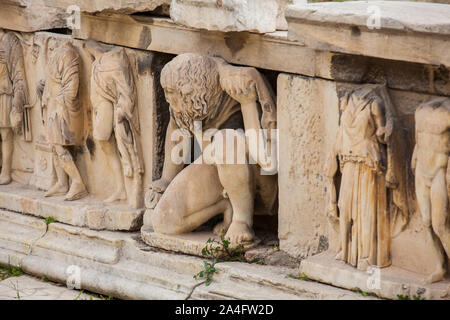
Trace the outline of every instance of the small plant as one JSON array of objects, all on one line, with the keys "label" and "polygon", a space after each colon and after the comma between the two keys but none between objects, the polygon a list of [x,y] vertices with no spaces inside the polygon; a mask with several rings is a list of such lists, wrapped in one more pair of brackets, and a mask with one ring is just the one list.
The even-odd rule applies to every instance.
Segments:
[{"label": "small plant", "polygon": [[46,275],[42,275],[41,277],[41,281],[42,280],[46,282],[50,281],[49,280],[47,276]]},{"label": "small plant", "polygon": [[249,261],[247,262],[251,263],[255,263],[261,265],[265,265],[265,259],[263,258],[255,258],[257,257],[253,258]]},{"label": "small plant", "polygon": [[425,298],[424,298],[419,295],[414,295],[413,298],[415,300],[425,300]]},{"label": "small plant", "polygon": [[237,261],[246,262],[244,254],[244,247],[240,244],[236,246],[230,246],[230,242],[225,239],[225,232],[221,232],[220,240],[212,239],[211,238],[207,240],[206,245],[202,250],[202,256],[212,259],[216,259],[218,263],[219,262],[224,262]]},{"label": "small plant", "polygon": [[0,280],[4,280],[10,277],[12,277],[19,276],[23,274],[23,272],[20,265],[15,266],[11,265],[10,256],[8,259],[8,266],[6,267],[0,267]]},{"label": "small plant", "polygon": [[21,298],[18,286],[18,282],[17,280],[15,284],[12,282],[11,281],[13,288],[14,286],[14,290],[16,291],[16,296],[19,301]]},{"label": "small plant", "polygon": [[[215,267],[217,263],[222,262],[229,262],[234,261],[247,262],[245,256],[245,252],[244,247],[240,244],[236,246],[230,246],[230,242],[225,239],[225,233],[223,230],[220,236],[220,240],[212,239],[210,238],[208,239],[204,248],[202,248],[202,256],[211,260],[213,262],[203,261],[204,265],[204,269],[198,273],[194,275],[194,279],[199,280],[197,279],[206,278],[205,285],[207,286],[211,283],[213,275],[219,271]],[[257,263],[264,263],[264,259],[259,259]]]},{"label": "small plant", "polygon": [[23,274],[23,272],[20,265],[15,266],[11,265],[10,258],[9,256],[8,258],[8,273],[10,277],[14,277],[19,276]]},{"label": "small plant", "polygon": [[45,223],[48,225],[55,222],[57,221],[53,218],[55,217],[50,216],[45,219]]},{"label": "small plant", "polygon": [[290,278],[298,280],[309,281],[310,281],[310,280],[304,272],[303,271],[301,275],[288,274],[287,273],[286,278]]},{"label": "small plant", "polygon": [[400,300],[409,300],[409,296],[407,295],[397,294],[397,299]]},{"label": "small plant", "polygon": [[200,271],[198,274],[194,275],[194,279],[198,280],[198,279],[202,278],[206,278],[205,283],[206,286],[209,286],[212,280],[212,275],[213,277],[214,273],[218,273],[218,271],[215,267],[217,261],[215,258],[212,263],[211,263],[207,261],[203,261],[204,265],[204,270]]}]

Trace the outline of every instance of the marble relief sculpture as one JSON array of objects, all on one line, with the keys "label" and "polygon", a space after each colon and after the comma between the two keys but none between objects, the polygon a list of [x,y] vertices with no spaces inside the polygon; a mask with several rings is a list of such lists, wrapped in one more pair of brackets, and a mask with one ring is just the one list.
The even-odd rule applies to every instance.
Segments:
[{"label": "marble relief sculpture", "polygon": [[[177,164],[171,158],[172,151],[177,142],[172,139],[173,132],[180,129],[190,134],[195,134],[196,122],[201,122],[203,134],[209,129],[217,129],[219,134],[225,134],[226,129],[237,129],[254,130],[260,134],[262,129],[276,129],[276,110],[272,92],[262,75],[255,68],[237,67],[231,66],[222,59],[196,54],[183,54],[176,57],[163,68],[161,75],[161,83],[170,106],[171,117],[166,134],[164,167],[161,178],[153,182],[150,190],[146,196],[150,207],[154,207],[151,218],[154,230],[159,233],[170,234],[180,234],[192,231],[216,215],[223,213],[225,219],[214,228],[216,235],[226,231],[226,237],[234,243],[248,242],[254,240],[253,221],[257,199],[261,199],[263,211],[272,212],[277,194],[277,175],[261,175],[261,170],[272,171],[276,165],[275,161],[264,162],[258,160],[256,164],[244,163],[229,164],[218,157],[226,157],[227,149],[222,155],[214,154],[214,162],[209,164],[196,161],[185,167],[183,163]],[[254,159],[258,159],[255,146],[249,145],[246,153]],[[268,155],[269,145],[261,150],[264,155]],[[242,135],[237,139],[246,139]]]},{"label": "marble relief sculpture", "polygon": [[47,72],[46,79],[39,82],[37,91],[41,99],[42,114],[48,140],[51,146],[53,154],[53,161],[57,179],[56,183],[45,193],[45,197],[65,194],[65,200],[74,200],[79,199],[87,195],[87,190],[71,153],[71,148],[82,145],[84,115],[82,106],[79,101],[79,89],[80,57],[73,45],[69,42],[58,43],[56,39],[49,37],[47,45]]},{"label": "marble relief sculpture", "polygon": [[415,135],[416,143],[413,154],[411,166],[415,176],[415,185],[418,208],[422,216],[423,223],[433,240],[433,249],[440,258],[437,262],[436,269],[424,282],[430,283],[443,280],[446,270],[445,263],[450,255],[450,235],[448,195],[450,190],[449,186],[450,176],[449,156],[450,152],[450,98],[437,98],[419,106],[415,113]]},{"label": "marble relief sculpture", "polygon": [[23,132],[23,117],[27,96],[27,91],[22,47],[18,38],[12,32],[8,32],[0,28],[0,130],[2,149],[1,148],[2,160],[2,167],[0,175],[0,184],[7,184],[11,182],[11,170],[13,151],[14,146],[13,137],[14,133],[19,134]]},{"label": "marble relief sculpture", "polygon": [[[136,100],[137,96],[135,83],[129,59],[124,48],[115,48],[106,52],[94,42],[89,42],[88,49],[94,60],[92,67],[90,99],[94,109],[93,130],[94,139],[99,143],[106,156],[107,165],[109,166],[114,177],[116,188],[104,202],[108,204],[117,201],[127,199],[129,204],[136,209],[142,207],[142,176],[144,169],[142,154],[140,147],[140,127]],[[124,177],[132,182],[131,190],[127,193],[124,182]]]},{"label": "marble relief sculpture", "polygon": [[[398,189],[398,182],[395,177],[393,149],[391,137],[394,125],[394,120],[392,114],[392,107],[385,87],[366,85],[346,93],[341,99],[340,103],[341,115],[337,138],[329,160],[328,175],[330,179],[329,215],[333,220],[338,221],[339,239],[339,248],[336,258],[362,270],[366,270],[370,265],[385,267],[391,265],[390,244],[392,224],[394,219],[390,217],[392,211],[390,207],[396,205],[389,200],[397,198],[388,194],[393,190]],[[339,196],[337,200],[333,178],[339,168],[341,173]]]}]

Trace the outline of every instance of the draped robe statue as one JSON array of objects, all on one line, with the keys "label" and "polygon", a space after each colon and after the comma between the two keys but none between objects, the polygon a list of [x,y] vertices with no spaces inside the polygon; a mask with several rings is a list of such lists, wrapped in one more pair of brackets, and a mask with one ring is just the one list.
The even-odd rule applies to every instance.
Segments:
[{"label": "draped robe statue", "polygon": [[0,132],[2,144],[2,169],[0,175],[0,184],[7,184],[11,182],[11,171],[13,148],[13,132],[18,133],[22,132],[24,106],[26,102],[27,91],[22,47],[18,38],[12,32],[7,32],[0,28]]},{"label": "draped robe statue", "polygon": [[[329,212],[331,218],[338,221],[339,227],[339,251],[336,258],[362,270],[366,270],[370,265],[385,267],[391,265],[390,244],[392,225],[396,219],[390,212],[397,212],[407,211],[405,204],[405,194],[401,197],[397,195],[388,198],[388,192],[404,192],[404,186],[399,186],[399,171],[394,165],[395,157],[392,145],[393,119],[391,104],[385,87],[373,85],[365,85],[346,94],[341,101],[341,117],[336,141],[331,153],[328,166],[330,182],[330,197]],[[339,166],[341,174],[341,180],[338,200],[336,204],[336,194],[333,178]],[[398,205],[401,209],[393,210]]]},{"label": "draped robe statue", "polygon": [[[137,106],[137,96],[135,83],[129,58],[123,48],[115,48],[109,51],[105,52],[95,43],[91,41],[89,45],[89,51],[95,59],[92,67],[90,99],[94,109],[94,126],[93,131],[94,139],[99,142],[106,155],[106,159],[110,167],[115,179],[116,190],[103,202],[108,203],[120,200],[128,199],[129,204],[135,208],[143,207],[142,190],[142,175],[144,171],[143,157],[140,142],[140,129]],[[123,177],[132,181],[131,191],[126,192]],[[120,163],[117,157],[116,146],[120,159]],[[115,144],[112,137],[115,136]]]}]

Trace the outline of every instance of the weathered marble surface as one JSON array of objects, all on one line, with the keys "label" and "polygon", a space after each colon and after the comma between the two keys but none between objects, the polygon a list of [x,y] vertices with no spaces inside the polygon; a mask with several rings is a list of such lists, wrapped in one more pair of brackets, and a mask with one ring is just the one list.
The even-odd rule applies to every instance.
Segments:
[{"label": "weathered marble surface", "polygon": [[367,299],[359,294],[313,282],[297,280],[285,276],[290,273],[297,274],[297,269],[267,266],[234,262],[220,263],[215,266],[219,270],[210,286],[198,285],[202,282],[193,279],[193,275],[203,269],[203,259],[189,256],[157,251],[139,241],[138,233],[125,233],[106,231],[95,231],[84,228],[75,227],[59,223],[52,223],[47,226],[42,219],[9,212],[2,212],[0,226],[7,224],[8,228],[0,229],[0,263],[5,266],[9,262],[13,265],[21,265],[23,271],[39,277],[46,275],[50,280],[65,284],[69,275],[67,267],[72,266],[80,266],[81,288],[108,296],[125,299],[306,299]]},{"label": "weathered marble surface", "polygon": [[57,221],[77,226],[85,226],[95,230],[137,230],[141,227],[144,209],[133,209],[124,204],[117,204],[105,205],[97,198],[90,196],[75,201],[69,202],[65,201],[63,196],[57,196],[50,198],[45,198],[42,191],[16,183],[0,186],[0,208],[12,211],[45,218],[52,217]]},{"label": "weathered marble surface", "polygon": [[[337,132],[339,116],[338,107],[338,92],[347,88],[354,88],[359,85],[291,75],[281,74],[278,79],[278,117],[280,132],[280,162],[279,181],[280,191],[279,228],[280,248],[296,257],[304,257],[327,249],[338,250],[332,245],[337,234],[326,218],[327,193],[325,171],[326,155],[334,140]],[[406,229],[391,239],[392,265],[423,275],[433,272],[438,256],[430,250],[432,242],[422,224],[420,215],[417,210],[414,194],[414,179],[409,165],[414,145],[414,113],[417,106],[435,96],[399,90],[388,90],[396,110],[396,126],[403,136],[402,144],[397,148],[404,148],[405,168],[407,176],[407,191],[410,221]]]},{"label": "weathered marble surface", "polygon": [[161,6],[169,7],[171,0],[98,0],[94,1],[90,0],[78,0],[74,1],[70,0],[39,0],[46,5],[45,6],[65,9],[72,5],[76,5],[84,12],[95,13],[105,11],[118,12],[126,14],[131,14],[137,12],[145,12],[152,11]]},{"label": "weathered marble surface", "polygon": [[[320,50],[356,54],[381,58],[440,65],[450,66],[450,59],[447,53],[450,45],[450,9],[449,5],[398,1],[363,1],[354,2],[325,3],[287,6],[286,16],[289,26],[289,39],[303,41],[311,48]],[[372,14],[367,12],[370,6],[379,9],[380,28],[372,28],[372,19],[370,22],[371,30],[366,23]]]},{"label": "weathered marble surface", "polygon": [[22,276],[8,278],[0,282],[0,300],[99,300],[99,298],[95,296],[81,292],[82,291],[70,289],[62,285],[46,281],[27,275],[20,275]]},{"label": "weathered marble surface", "polygon": [[13,30],[27,32],[52,29],[55,28],[63,28],[67,26],[66,13],[66,9],[56,8],[50,8],[46,6],[42,0],[3,0],[0,4],[0,27]]},{"label": "weathered marble surface", "polygon": [[[92,67],[92,61],[83,41],[73,39],[69,36],[44,32],[19,34],[24,50],[27,85],[30,89],[28,100],[31,107],[29,111],[33,141],[25,141],[22,136],[15,137],[12,167],[12,177],[14,181],[27,186],[29,190],[22,190],[16,185],[17,190],[2,189],[4,202],[3,207],[12,210],[45,217],[53,216],[56,220],[75,225],[92,227],[96,229],[127,230],[140,228],[143,212],[143,191],[139,195],[142,201],[135,201],[136,206],[127,205],[126,200],[116,201],[109,206],[104,206],[100,201],[109,197],[114,189],[115,181],[105,160],[105,155],[100,145],[93,137],[93,119],[94,109],[90,100],[91,89],[89,85]],[[44,199],[42,190],[48,190],[55,180],[55,175],[51,149],[43,120],[48,120],[42,118],[40,101],[35,91],[36,83],[46,76],[47,63],[45,51],[50,38],[58,44],[71,43],[80,57],[79,77],[80,81],[79,94],[79,102],[83,107],[82,114],[84,125],[77,134],[81,139],[81,146],[72,149],[76,165],[89,192],[92,197],[71,203],[62,201],[59,197]],[[135,107],[139,115],[141,134],[146,137],[140,141],[140,147],[146,151],[142,159],[145,170],[141,186],[144,191],[160,169],[159,161],[160,147],[159,142],[164,138],[158,134],[168,115],[165,102],[160,98],[162,94],[158,88],[159,83],[154,79],[168,57],[162,54],[157,57],[150,53],[126,49],[136,86]],[[132,195],[133,182],[125,181],[125,189]],[[14,193],[10,197],[5,195],[10,192]]]},{"label": "weathered marble surface", "polygon": [[279,1],[275,0],[243,0],[239,1],[227,0],[202,0],[198,1],[188,0],[173,0],[170,9],[170,15],[173,21],[179,24],[195,28],[226,32],[235,32],[248,31],[262,33],[275,31],[277,26],[277,20]]},{"label": "weathered marble surface", "polygon": [[364,292],[375,294],[380,297],[395,300],[400,299],[398,294],[411,300],[418,299],[430,300],[443,299],[450,300],[450,280],[446,280],[435,284],[424,284],[421,282],[423,275],[419,274],[395,267],[384,268],[380,269],[379,287],[375,281],[376,274],[358,270],[340,261],[335,261],[334,256],[327,253],[323,253],[302,261],[300,268],[300,272],[305,274],[309,278],[321,282],[330,284],[352,290],[360,290]]},{"label": "weathered marble surface", "polygon": [[[141,230],[141,237],[143,241],[153,247],[160,248],[165,250],[199,256],[202,256],[202,250],[205,246],[206,242],[210,239],[220,242],[220,238],[212,232],[204,231],[200,231],[177,235],[167,235],[156,233],[150,228],[144,225]],[[260,241],[258,239],[250,244],[243,245],[245,250],[256,247]],[[214,245],[216,248],[218,245]]]}]

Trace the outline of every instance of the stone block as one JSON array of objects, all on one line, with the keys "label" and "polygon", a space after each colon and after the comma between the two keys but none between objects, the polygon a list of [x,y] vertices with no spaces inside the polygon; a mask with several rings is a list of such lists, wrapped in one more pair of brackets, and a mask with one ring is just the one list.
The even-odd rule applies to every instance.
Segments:
[{"label": "stone block", "polygon": [[[284,74],[278,76],[278,110],[280,166],[279,175],[279,228],[280,248],[295,257],[304,257],[318,253],[327,249],[336,250],[332,245],[337,235],[326,217],[327,191],[325,170],[327,153],[334,142],[339,120],[338,97],[342,91],[357,87],[357,84],[338,82]],[[405,161],[404,167],[407,183],[407,201],[409,209],[409,223],[404,231],[397,234],[391,239],[391,254],[393,266],[423,275],[432,273],[438,258],[431,248],[432,241],[425,229],[416,206],[414,180],[410,166],[410,162],[414,145],[414,113],[421,103],[428,101],[436,96],[399,90],[388,90],[393,103],[395,116],[394,124],[402,138],[402,145],[396,148],[402,148]]]},{"label": "stone block", "polygon": [[15,183],[0,186],[0,208],[13,211],[44,218],[52,217],[57,221],[76,226],[85,226],[93,229],[100,230],[104,229],[111,230],[138,230],[141,226],[144,209],[133,209],[123,204],[109,205],[105,205],[100,201],[91,196],[73,202],[65,201],[63,196],[58,196],[49,198],[45,198],[42,191]]},{"label": "stone block", "polygon": [[65,28],[67,25],[67,18],[68,16],[65,9],[47,7],[42,0],[35,1],[33,0],[7,0],[0,3],[0,28],[3,28],[17,31],[28,32],[60,28]]},{"label": "stone block", "polygon": [[396,300],[403,299],[408,299],[412,300],[419,299],[429,300],[446,299],[450,299],[450,281],[448,280],[426,285],[422,283],[423,275],[412,272],[396,267],[392,267],[377,269],[373,269],[368,272],[358,270],[340,261],[336,261],[333,256],[326,252],[301,261],[300,272],[310,279],[359,292],[371,293],[383,298]]},{"label": "stone block", "polygon": [[444,4],[424,3],[400,1],[356,1],[352,2],[315,3],[304,5],[297,4],[286,7],[286,16],[289,26],[289,39],[302,41],[312,48],[319,50],[354,54],[381,58],[430,64],[450,66],[450,59],[447,54],[450,44],[449,36],[450,32],[450,7]]},{"label": "stone block", "polygon": [[170,15],[173,21],[182,25],[194,28],[225,32],[237,32],[246,31],[262,33],[271,32],[275,32],[277,24],[278,4],[278,0],[245,0],[241,1],[225,0],[203,0],[199,1],[185,0],[173,0],[170,9]]},{"label": "stone block", "polygon": [[78,6],[82,12],[94,13],[103,12],[115,12],[127,14],[130,14],[138,12],[147,12],[152,11],[162,6],[169,7],[171,0],[125,0],[127,1],[119,0],[102,0],[98,1],[84,0],[79,0],[75,1],[69,0],[39,0],[49,7],[60,8],[66,10],[69,6],[74,5]]},{"label": "stone block", "polygon": [[[211,232],[209,231],[196,231],[189,233],[177,235],[167,235],[154,232],[152,228],[144,225],[141,230],[141,234],[142,240],[150,246],[176,252],[199,256],[203,256],[202,251],[207,245],[207,241],[210,239],[216,242],[212,244],[213,248],[221,248],[220,242],[220,238]],[[250,244],[244,244],[244,250],[247,250],[256,247],[261,240],[257,239]]]}]

